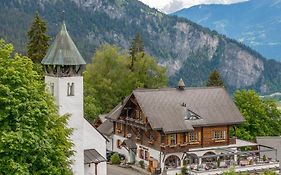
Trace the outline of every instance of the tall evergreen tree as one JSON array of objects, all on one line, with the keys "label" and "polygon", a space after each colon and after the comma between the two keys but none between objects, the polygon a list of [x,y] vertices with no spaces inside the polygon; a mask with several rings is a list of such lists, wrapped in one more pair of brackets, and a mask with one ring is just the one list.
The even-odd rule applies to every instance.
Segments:
[{"label": "tall evergreen tree", "polygon": [[218,71],[216,70],[214,70],[214,71],[210,73],[207,83],[207,86],[217,86],[224,87],[224,83]]},{"label": "tall evergreen tree", "polygon": [[140,33],[138,32],[133,40],[132,44],[131,42],[130,51],[131,60],[130,69],[132,70],[134,69],[134,65],[136,61],[137,55],[140,54],[143,56],[144,56],[144,44]]},{"label": "tall evergreen tree", "polygon": [[36,71],[34,71],[33,64],[29,58],[15,54],[15,57],[10,57],[13,50],[12,45],[5,44],[4,40],[0,40],[0,128],[0,175],[33,175],[38,174],[45,175],[49,174],[58,175],[68,175],[72,174],[70,167],[70,162],[69,158],[73,153],[71,150],[72,144],[69,139],[71,132],[67,127],[67,116],[59,116],[57,113],[57,108],[54,103],[53,99],[45,90],[45,85],[40,79]]},{"label": "tall evergreen tree", "polygon": [[47,30],[46,22],[40,17],[38,12],[36,12],[34,19],[32,23],[28,32],[28,36],[29,40],[27,47],[27,56],[35,63],[41,63],[41,61],[44,57],[47,51],[48,50],[50,37],[46,34]]}]

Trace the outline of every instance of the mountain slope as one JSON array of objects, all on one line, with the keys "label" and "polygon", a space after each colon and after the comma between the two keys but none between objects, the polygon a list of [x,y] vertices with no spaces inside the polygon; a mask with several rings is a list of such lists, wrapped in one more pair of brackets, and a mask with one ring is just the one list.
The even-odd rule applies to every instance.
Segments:
[{"label": "mountain slope", "polygon": [[173,13],[180,10],[184,8],[188,8],[196,5],[205,4],[230,4],[244,1],[248,1],[246,0],[138,0],[148,5],[153,8],[159,9],[162,12],[167,13],[165,14]]},{"label": "mountain slope", "polygon": [[94,53],[95,49],[103,43],[116,44],[123,48],[128,48],[132,39],[136,32],[140,32],[143,37],[147,52],[154,56],[158,59],[159,64],[167,66],[170,77],[170,85],[174,87],[181,76],[188,86],[200,86],[204,85],[209,73],[215,68],[219,69],[227,85],[228,90],[231,91],[237,88],[253,88],[264,93],[281,91],[281,64],[273,60],[267,61],[261,56],[247,47],[233,40],[227,38],[182,18],[168,16],[148,7],[137,0],[46,0],[37,1],[29,0],[4,0],[0,2],[0,36],[9,41],[15,44],[16,50],[24,52],[26,40],[25,34],[36,10],[38,10],[43,17],[48,23],[51,36],[55,35],[61,22],[61,11],[65,9],[65,18],[69,31],[83,56],[89,62]]},{"label": "mountain slope", "polygon": [[281,0],[251,0],[249,1],[235,4],[227,5],[204,5],[196,6],[178,11],[174,15],[185,17],[199,24],[217,31],[230,37],[240,41],[250,46],[268,58],[276,59],[281,61],[281,37],[280,33],[281,27]]}]

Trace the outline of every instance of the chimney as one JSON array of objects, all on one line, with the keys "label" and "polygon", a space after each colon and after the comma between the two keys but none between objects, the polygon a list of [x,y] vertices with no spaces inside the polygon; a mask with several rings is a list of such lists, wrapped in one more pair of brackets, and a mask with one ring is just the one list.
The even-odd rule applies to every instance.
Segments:
[{"label": "chimney", "polygon": [[185,84],[182,78],[181,78],[178,83],[178,89],[180,90],[184,90],[185,88]]}]

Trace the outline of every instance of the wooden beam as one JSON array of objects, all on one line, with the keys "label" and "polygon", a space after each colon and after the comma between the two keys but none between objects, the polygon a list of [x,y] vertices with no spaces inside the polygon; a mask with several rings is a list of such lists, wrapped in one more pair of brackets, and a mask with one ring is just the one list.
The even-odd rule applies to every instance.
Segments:
[{"label": "wooden beam", "polygon": [[95,175],[98,175],[97,170],[98,163],[95,163]]}]

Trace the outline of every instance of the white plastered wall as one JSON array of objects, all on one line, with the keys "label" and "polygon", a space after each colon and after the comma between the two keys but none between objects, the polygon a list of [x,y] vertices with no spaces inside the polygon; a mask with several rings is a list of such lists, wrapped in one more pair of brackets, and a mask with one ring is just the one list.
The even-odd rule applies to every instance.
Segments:
[{"label": "white plastered wall", "polygon": [[125,156],[127,159],[127,161],[129,157],[129,153],[124,147],[118,148],[117,144],[117,140],[120,140],[122,142],[127,138],[123,137],[122,137],[118,135],[113,135],[113,150],[114,152],[118,152],[120,154],[126,155]]},{"label": "white plastered wall", "polygon": [[[84,149],[92,149],[94,148],[98,152],[105,158],[106,158],[106,139],[94,128],[84,119],[84,136],[83,134],[84,142]],[[97,169],[97,174],[100,175],[106,175],[107,173],[106,162],[102,162],[98,164]],[[89,165],[91,166],[87,165],[84,166],[85,170],[85,175],[94,175],[95,173],[95,164],[94,164]]]},{"label": "white plastered wall", "polygon": [[[68,126],[74,129],[72,134],[70,138],[74,144],[73,148],[76,154],[70,159],[73,161],[72,170],[75,175],[81,175],[85,174],[90,175],[95,173],[94,165],[89,166],[87,165],[84,166],[84,149],[95,149],[106,159],[106,139],[85,120],[83,116],[84,115],[83,106],[83,76],[69,77],[55,77],[45,76],[45,82],[48,88],[52,82],[54,85],[54,96],[58,107],[58,111],[59,115],[70,114],[70,117],[68,122]],[[98,175],[106,175],[106,163],[104,162],[98,165]],[[68,83],[74,83],[74,96],[67,96]]]}]

